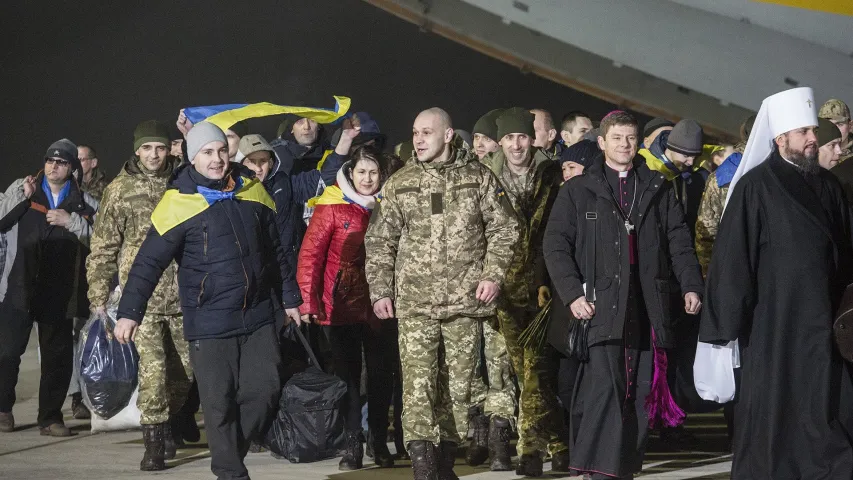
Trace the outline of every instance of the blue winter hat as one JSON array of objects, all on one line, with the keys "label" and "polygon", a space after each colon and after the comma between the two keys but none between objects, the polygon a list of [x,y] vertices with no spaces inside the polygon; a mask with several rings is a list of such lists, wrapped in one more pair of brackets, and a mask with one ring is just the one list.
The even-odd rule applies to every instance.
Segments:
[{"label": "blue winter hat", "polygon": [[571,161],[587,168],[592,165],[595,158],[600,155],[601,151],[599,148],[597,143],[590,140],[582,140],[572,145],[563,151],[560,158],[560,164]]}]

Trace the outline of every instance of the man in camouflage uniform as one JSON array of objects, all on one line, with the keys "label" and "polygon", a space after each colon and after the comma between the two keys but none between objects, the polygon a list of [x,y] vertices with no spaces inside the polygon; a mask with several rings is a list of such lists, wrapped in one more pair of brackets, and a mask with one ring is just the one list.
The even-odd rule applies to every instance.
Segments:
[{"label": "man in camouflage uniform", "polygon": [[843,101],[836,99],[830,99],[823,105],[819,111],[819,117],[829,120],[837,126],[841,132],[842,136],[841,143],[842,154],[839,163],[841,163],[853,157],[853,136],[849,135],[853,127],[851,120],[850,109]]},{"label": "man in camouflage uniform", "polygon": [[[91,242],[91,253],[87,260],[87,275],[89,286],[89,299],[93,309],[104,315],[114,276],[118,273],[119,285],[124,286],[135,257],[151,226],[150,216],[166,189],[169,178],[180,163],[180,159],[169,155],[169,135],[167,127],[155,121],[146,121],[138,125],[134,133],[135,154],[125,165],[117,177],[105,189],[100,211],[96,218],[95,229]],[[178,293],[176,265],[174,261],[163,276],[148,305],[147,313],[136,335],[135,344],[139,354],[139,390],[137,404],[141,412],[140,422],[144,425],[163,425],[163,438],[146,438],[146,453],[141,466],[141,470],[162,470],[166,466],[161,462],[151,461],[149,450],[156,449],[155,443],[166,444],[167,458],[173,458],[175,445],[170,420],[176,426],[192,429],[195,424],[194,419],[176,417],[185,401],[191,384],[192,373],[189,365],[188,344],[183,338],[183,321]]]},{"label": "man in camouflage uniform", "polygon": [[[479,374],[486,373],[473,381],[471,389],[471,406],[469,410],[469,420],[472,434],[472,438],[466,450],[466,463],[471,466],[482,465],[491,456],[490,471],[508,471],[512,469],[512,465],[508,442],[510,429],[514,429],[517,393],[512,366],[503,336],[500,332],[496,316],[489,322],[482,322],[480,339],[484,347],[480,360],[482,365],[478,370]],[[475,154],[482,160],[501,148],[492,138],[497,136],[496,120],[504,110],[495,109],[482,116],[475,125]]]},{"label": "man in camouflage uniform", "polygon": [[713,245],[716,237],[719,224],[722,216],[729,185],[739,164],[755,119],[755,114],[745,120],[740,129],[741,142],[734,146],[734,152],[726,158],[717,170],[709,176],[699,207],[695,229],[695,250],[704,275],[706,275],[713,251]]},{"label": "man in camouflage uniform", "polygon": [[533,146],[534,131],[534,115],[525,109],[512,108],[506,110],[496,121],[501,149],[481,160],[498,176],[516,213],[522,220],[521,238],[507,272],[504,295],[500,299],[497,312],[500,326],[521,390],[518,425],[519,437],[517,448],[520,458],[516,473],[520,475],[542,476],[543,457],[550,452],[554,471],[568,471],[568,446],[560,439],[559,430],[563,420],[558,417],[560,410],[557,404],[555,354],[547,343],[543,350],[521,346],[519,336],[535,317],[550,297],[542,249],[542,238],[561,179],[560,166],[538,148]]},{"label": "man in camouflage uniform", "polygon": [[82,177],[80,183],[80,189],[84,192],[88,194],[96,200],[100,201],[103,195],[104,190],[109,182],[107,181],[105,173],[99,169],[97,154],[94,148],[88,145],[78,145],[78,158],[81,164],[82,172]]},{"label": "man in camouflage uniform", "polygon": [[471,152],[453,143],[454,133],[448,114],[440,108],[423,111],[414,122],[413,139],[417,160],[408,163],[386,183],[372,217],[365,241],[367,256],[366,271],[375,312],[380,319],[398,317],[400,353],[403,375],[403,426],[416,480],[457,478],[453,471],[455,451],[466,435],[470,391],[480,350],[479,333],[480,321],[494,316],[494,305],[518,236],[518,222],[496,178]]}]

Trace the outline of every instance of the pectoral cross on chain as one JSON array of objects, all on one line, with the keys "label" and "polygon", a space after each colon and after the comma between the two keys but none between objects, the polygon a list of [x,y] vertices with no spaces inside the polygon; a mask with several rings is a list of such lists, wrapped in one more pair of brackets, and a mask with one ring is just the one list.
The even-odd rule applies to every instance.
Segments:
[{"label": "pectoral cross on chain", "polygon": [[635,227],[629,220],[625,220],[624,224],[628,235],[632,235],[634,233]]}]

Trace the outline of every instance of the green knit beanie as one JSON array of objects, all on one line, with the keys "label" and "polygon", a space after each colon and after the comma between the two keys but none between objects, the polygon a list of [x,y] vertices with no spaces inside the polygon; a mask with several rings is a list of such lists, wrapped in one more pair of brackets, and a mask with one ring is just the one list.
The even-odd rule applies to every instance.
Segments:
[{"label": "green knit beanie", "polygon": [[505,110],[496,120],[497,128],[497,137],[493,139],[498,142],[505,136],[509,134],[526,134],[531,137],[535,137],[534,122],[535,116],[529,110],[519,107],[514,107]]},{"label": "green knit beanie", "polygon": [[484,135],[493,140],[498,142],[497,131],[497,126],[495,121],[504,111],[504,109],[495,109],[490,111],[478,119],[472,130],[472,134],[479,134]]},{"label": "green knit beanie", "polygon": [[835,124],[828,120],[823,118],[819,118],[818,121],[819,122],[817,131],[818,147],[821,147],[836,139],[840,139],[842,136],[840,130]]},{"label": "green knit beanie", "polygon": [[143,144],[150,142],[157,142],[169,146],[170,142],[169,138],[170,134],[168,127],[164,124],[155,120],[148,120],[139,124],[134,131],[134,151],[138,150]]}]

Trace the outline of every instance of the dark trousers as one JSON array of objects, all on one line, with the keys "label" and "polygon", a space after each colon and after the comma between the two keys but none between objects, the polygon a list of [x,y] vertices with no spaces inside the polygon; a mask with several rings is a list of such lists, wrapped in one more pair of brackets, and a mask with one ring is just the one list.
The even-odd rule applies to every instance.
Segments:
[{"label": "dark trousers", "polygon": [[347,384],[347,394],[341,401],[340,409],[344,417],[345,427],[348,432],[357,432],[361,430],[361,399],[360,394],[362,363],[362,348],[367,368],[368,424],[375,441],[384,443],[387,437],[388,423],[388,414],[392,400],[395,374],[399,364],[399,354],[397,344],[397,326],[395,321],[384,321],[378,330],[374,330],[365,323],[327,326],[324,330],[329,342],[332,367],[333,373]]},{"label": "dark trousers", "polygon": [[63,416],[61,411],[70,383],[73,366],[73,319],[65,318],[64,312],[51,314],[35,307],[30,313],[11,307],[5,303],[0,303],[0,412],[11,412],[16,400],[15,391],[20,368],[21,356],[25,353],[33,323],[38,322],[38,332],[41,355],[41,374],[39,392],[39,402],[38,423],[39,427],[45,427],[55,423],[63,423]]},{"label": "dark trousers", "polygon": [[562,407],[564,425],[559,431],[561,434],[561,440],[568,446],[571,442],[570,433],[571,417],[571,405],[577,373],[581,363],[574,357],[567,357],[561,354],[557,353],[559,363],[557,379],[557,395]]},{"label": "dark trousers", "polygon": [[206,434],[211,455],[211,470],[221,480],[249,480],[247,469],[243,462],[252,440],[261,440],[270,425],[277,410],[281,392],[281,359],[275,325],[269,324],[248,335],[222,339],[195,340],[190,343],[190,360],[195,375],[204,416]]}]

